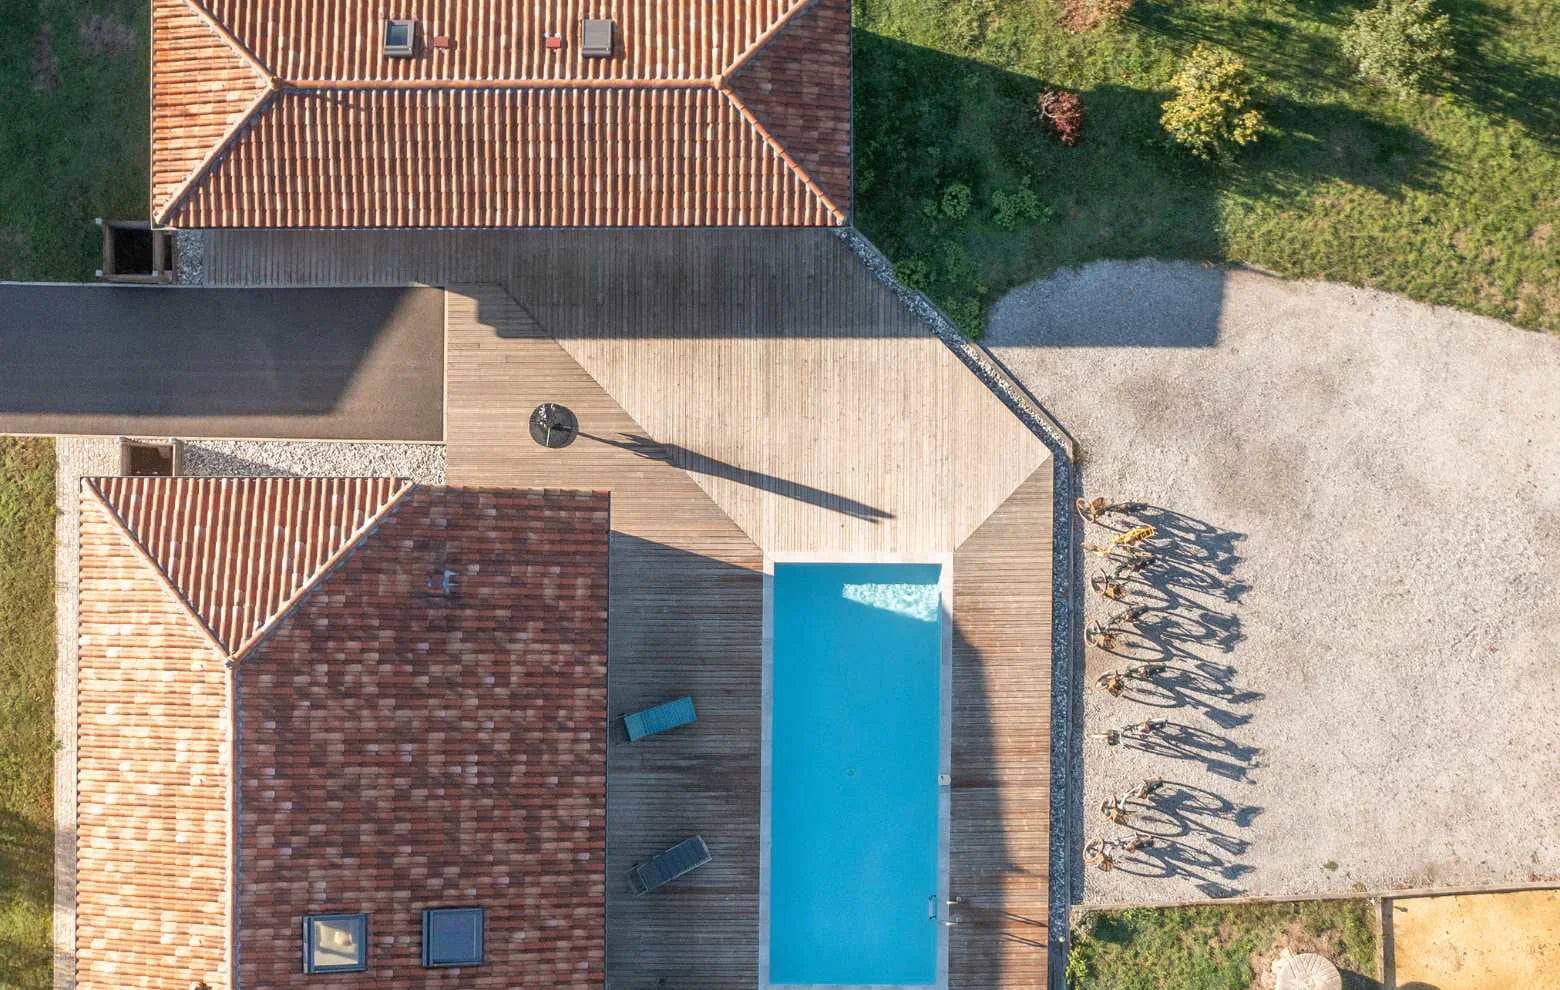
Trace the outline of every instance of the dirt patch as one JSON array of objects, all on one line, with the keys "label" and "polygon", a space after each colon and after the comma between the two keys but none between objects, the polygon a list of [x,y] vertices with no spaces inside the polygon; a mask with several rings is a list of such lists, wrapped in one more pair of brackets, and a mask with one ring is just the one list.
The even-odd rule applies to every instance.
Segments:
[{"label": "dirt patch", "polygon": [[[1113,602],[1086,582],[1107,567],[1093,554],[1085,562],[1085,619],[1116,626],[1114,647],[1086,647],[1082,723],[1081,839],[1151,831],[1159,842],[1132,861],[1082,877],[1084,904],[1159,903],[1234,894],[1298,896],[1525,882],[1532,876],[1560,880],[1560,793],[1553,787],[1560,691],[1552,660],[1560,651],[1560,583],[1550,562],[1560,553],[1560,415],[1552,386],[1560,377],[1560,340],[1374,291],[1180,263],[1092,264],[1016,290],[994,308],[985,343],[1086,450],[1081,493],[1159,506],[1153,565],[1122,574],[1123,596]],[[1147,779],[1165,780],[1150,802],[1134,802],[1124,826],[1099,814],[1101,805]],[[1091,684],[1101,674],[1155,661],[1167,667],[1114,695]],[[1120,735],[1146,718],[1165,722],[1147,736]],[[1117,535],[1091,522],[1083,539],[1101,543]],[[1523,814],[1512,815],[1511,794],[1523,794]]]},{"label": "dirt patch", "polygon": [[1554,975],[1560,967],[1560,890],[1402,899],[1391,904],[1396,984],[1400,987],[1432,987],[1438,990],[1502,990],[1554,986]]},{"label": "dirt patch", "polygon": [[1061,20],[1064,27],[1076,34],[1119,23],[1125,19],[1133,4],[1133,0],[1064,0]]},{"label": "dirt patch", "polygon": [[34,51],[31,69],[33,89],[37,92],[51,95],[57,91],[60,83],[58,59],[52,43],[52,27],[46,24],[41,27],[35,40]]},{"label": "dirt patch", "polygon": [[138,47],[138,36],[133,26],[109,15],[93,14],[84,19],[80,26],[80,38],[83,49],[89,55],[101,57],[118,55]]}]

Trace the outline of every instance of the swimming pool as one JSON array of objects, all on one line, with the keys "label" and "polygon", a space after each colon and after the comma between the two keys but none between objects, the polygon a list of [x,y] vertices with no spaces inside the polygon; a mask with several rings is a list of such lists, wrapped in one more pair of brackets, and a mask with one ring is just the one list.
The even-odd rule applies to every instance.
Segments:
[{"label": "swimming pool", "polygon": [[936,986],[945,949],[940,920],[946,804],[938,778],[946,769],[943,567],[937,564],[832,564],[774,563],[770,598],[766,783],[766,910],[767,981],[771,984]]}]

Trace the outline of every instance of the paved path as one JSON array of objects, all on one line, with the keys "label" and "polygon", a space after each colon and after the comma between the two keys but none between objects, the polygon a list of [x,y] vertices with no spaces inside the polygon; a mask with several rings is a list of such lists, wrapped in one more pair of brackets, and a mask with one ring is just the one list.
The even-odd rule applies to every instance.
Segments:
[{"label": "paved path", "polygon": [[[1102,263],[1018,289],[995,308],[988,344],[1080,443],[1085,493],[1146,502],[1169,511],[1144,513],[1162,529],[1162,564],[1131,587],[1132,598],[1154,605],[1142,626],[1124,628],[1114,653],[1169,660],[1175,670],[1114,698],[1091,687],[1084,697],[1086,734],[1154,717],[1168,720],[1166,735],[1115,745],[1085,740],[1082,813],[1087,836],[1126,833],[1102,820],[1099,803],[1148,776],[1168,778],[1155,810],[1128,819],[1174,839],[1111,872],[1088,871],[1084,891],[1089,902],[1165,901],[1236,894],[1273,895],[1488,885],[1560,877],[1560,674],[1560,339],[1375,292],[1187,264]],[[1129,661],[1093,647],[1086,650],[1086,679]],[[1095,618],[1102,599],[1087,593]]]},{"label": "paved path", "polygon": [[443,411],[443,293],[429,288],[323,289],[296,291],[0,283],[0,433],[385,440],[441,440]]}]

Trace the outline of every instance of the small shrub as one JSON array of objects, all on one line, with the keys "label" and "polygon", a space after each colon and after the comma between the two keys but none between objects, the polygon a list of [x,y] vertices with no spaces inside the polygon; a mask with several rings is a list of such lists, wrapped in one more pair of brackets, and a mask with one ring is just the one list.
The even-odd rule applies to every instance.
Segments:
[{"label": "small shrub", "polygon": [[961,221],[968,215],[972,200],[972,192],[969,186],[957,182],[950,185],[944,190],[940,204],[942,213],[948,220]]},{"label": "small shrub", "polygon": [[950,240],[944,244],[940,253],[940,275],[946,285],[962,294],[970,294],[977,298],[984,298],[988,287],[982,282],[980,266],[961,240]]},{"label": "small shrub", "polygon": [[932,272],[930,264],[924,258],[912,257],[894,265],[894,273],[896,280],[909,289],[924,293],[930,291],[932,283]]},{"label": "small shrub", "polygon": [[1051,211],[1030,186],[1026,180],[1019,188],[1010,193],[1000,190],[995,191],[992,196],[993,218],[995,225],[1004,230],[1013,230],[1023,223],[1031,223],[1051,219]]},{"label": "small shrub", "polygon": [[1199,45],[1184,61],[1172,80],[1176,95],[1162,105],[1161,123],[1174,141],[1198,157],[1206,159],[1227,159],[1238,148],[1258,140],[1265,126],[1262,115],[1252,107],[1252,81],[1244,63],[1234,56],[1206,45]]},{"label": "small shrub", "polygon": [[1436,15],[1431,0],[1382,0],[1376,6],[1356,13],[1342,37],[1342,50],[1354,62],[1360,75],[1402,95],[1410,95],[1422,91],[1433,80],[1445,74],[1453,54],[1450,44],[1451,27],[1448,15]]},{"label": "small shrub", "polygon": [[944,310],[950,321],[966,338],[977,339],[983,334],[983,307],[978,299],[965,297],[953,300],[946,305]]},{"label": "small shrub", "polygon": [[1066,146],[1075,146],[1080,142],[1083,122],[1083,107],[1081,98],[1075,93],[1063,90],[1046,89],[1038,96],[1037,107],[1040,117]]},{"label": "small shrub", "polygon": [[1063,26],[1073,32],[1080,33],[1104,27],[1115,27],[1124,21],[1133,4],[1133,0],[1064,0],[1062,19]]}]

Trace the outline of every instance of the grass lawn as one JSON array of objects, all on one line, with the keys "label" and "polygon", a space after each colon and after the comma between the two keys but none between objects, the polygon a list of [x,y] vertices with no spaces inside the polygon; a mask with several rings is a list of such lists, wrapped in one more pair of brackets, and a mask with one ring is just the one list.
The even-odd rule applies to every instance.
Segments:
[{"label": "grass lawn", "polygon": [[1167,909],[1139,909],[1091,914],[1075,934],[1067,972],[1070,990],[1246,990],[1253,986],[1254,966],[1267,970],[1281,947],[1296,952],[1320,952],[1345,972],[1345,990],[1376,988],[1376,938],[1372,917],[1375,909],[1369,901],[1355,900],[1256,905],[1215,905]]},{"label": "grass lawn", "polygon": [[[1123,27],[1072,35],[1059,25],[1060,0],[856,0],[856,223],[896,262],[902,277],[928,292],[968,332],[979,332],[984,308],[1014,284],[1089,260],[1147,256],[1252,262],[1290,276],[1327,278],[1377,287],[1554,331],[1560,326],[1560,133],[1560,5],[1550,0],[1436,0],[1455,25],[1456,80],[1434,95],[1402,101],[1357,80],[1339,49],[1340,31],[1365,0],[1139,0]],[[1166,144],[1157,120],[1176,61],[1201,41],[1238,53],[1262,81],[1259,97],[1272,131],[1228,166],[1203,165]],[[1066,149],[1042,129],[1031,109],[1044,86],[1081,92],[1085,114],[1083,144]]]},{"label": "grass lawn", "polygon": [[0,125],[0,279],[81,281],[91,278],[101,259],[100,232],[93,222],[94,217],[145,218],[148,212],[147,0],[0,0]]},{"label": "grass lawn", "polygon": [[[93,217],[143,218],[147,212],[147,3],[143,0],[0,0],[0,151],[0,279],[72,281],[91,278],[100,258],[100,234]],[[51,981],[52,822],[51,791],[52,740],[54,460],[50,441],[0,439],[0,988],[47,988]]]},{"label": "grass lawn", "polygon": [[0,986],[28,990],[50,985],[50,916],[52,897],[52,800],[54,625],[54,457],[52,441],[0,438]]}]

